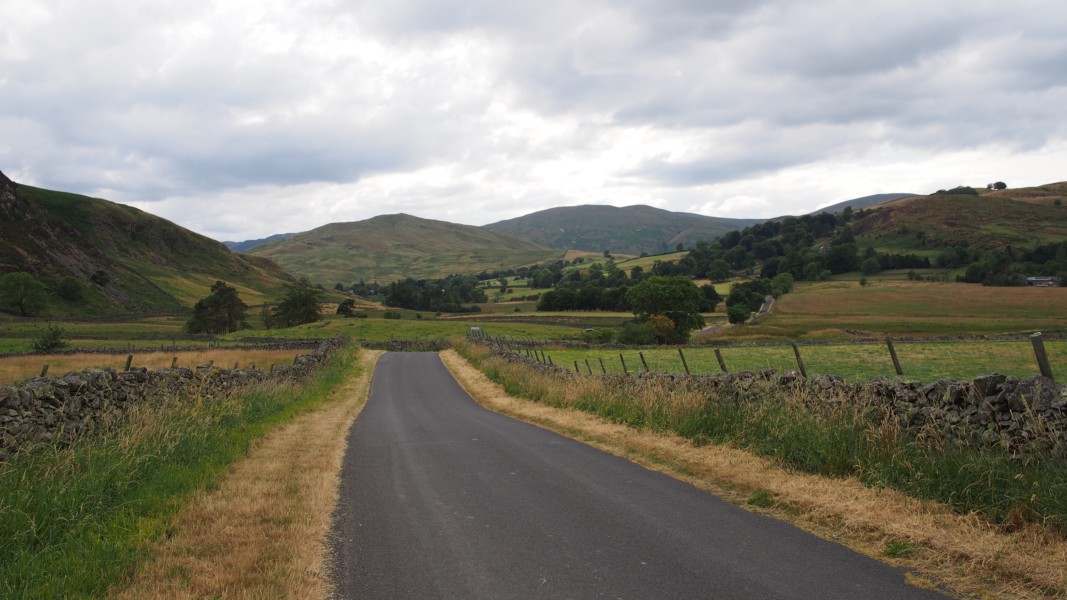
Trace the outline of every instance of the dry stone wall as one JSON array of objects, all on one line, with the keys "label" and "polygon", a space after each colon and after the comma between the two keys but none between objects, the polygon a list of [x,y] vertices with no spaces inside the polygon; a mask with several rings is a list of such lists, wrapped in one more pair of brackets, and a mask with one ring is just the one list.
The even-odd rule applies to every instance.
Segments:
[{"label": "dry stone wall", "polygon": [[[967,445],[999,448],[1014,453],[1045,451],[1067,457],[1067,386],[1059,386],[1049,378],[1038,376],[1023,379],[999,374],[981,375],[970,381],[938,381],[928,384],[883,378],[864,383],[848,383],[836,375],[821,375],[805,378],[793,370],[782,373],[769,369],[758,372],[745,371],[709,376],[694,376],[646,372],[636,376],[639,381],[655,380],[677,388],[694,389],[707,394],[730,392],[757,402],[786,393],[799,394],[809,402],[812,410],[848,403],[873,410],[872,415],[892,414],[903,429],[942,437]],[[583,376],[558,366],[546,365],[520,354],[497,350],[498,354],[508,360],[524,363],[538,370],[573,376]],[[629,383],[635,378],[619,374],[592,376]]]},{"label": "dry stone wall", "polygon": [[271,372],[254,369],[228,369],[205,366],[192,369],[179,367],[149,371],[143,367],[120,372],[109,368],[71,372],[59,377],[38,377],[16,385],[0,387],[0,460],[6,460],[15,452],[43,445],[66,444],[77,437],[101,428],[120,418],[127,408],[137,404],[157,401],[167,397],[217,397],[226,395],[254,383],[266,381],[298,381],[304,379],[326,362],[330,355],[349,341],[346,336],[339,336],[320,343],[311,353],[296,356],[292,365],[275,367]]}]

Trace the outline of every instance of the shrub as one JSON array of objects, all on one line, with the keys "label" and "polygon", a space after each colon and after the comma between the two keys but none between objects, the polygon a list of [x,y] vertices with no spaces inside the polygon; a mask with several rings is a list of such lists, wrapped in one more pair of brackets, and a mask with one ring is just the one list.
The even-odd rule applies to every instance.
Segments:
[{"label": "shrub", "polygon": [[402,314],[397,311],[385,311],[383,314],[383,319],[398,320],[402,319]]},{"label": "shrub", "polygon": [[617,343],[629,345],[650,345],[656,343],[656,333],[654,329],[646,324],[631,322],[624,325],[615,336]]},{"label": "shrub", "polygon": [[101,270],[96,270],[90,278],[91,282],[101,287],[105,287],[110,284],[111,278],[105,271]]},{"label": "shrub", "polygon": [[348,317],[352,316],[354,313],[355,301],[352,299],[345,299],[339,304],[335,313],[343,316]]},{"label": "shrub", "polygon": [[873,257],[864,260],[861,266],[861,270],[864,275],[873,275],[881,271],[881,265],[878,259]]},{"label": "shrub", "polygon": [[65,330],[56,325],[49,323],[45,328],[32,342],[33,351],[39,353],[47,353],[62,349],[68,346],[68,342],[65,336]]},{"label": "shrub", "polygon": [[57,286],[56,291],[57,295],[61,298],[73,302],[77,302],[82,300],[84,296],[84,286],[80,280],[72,276],[66,276],[61,279]]},{"label": "shrub", "polygon": [[744,323],[752,312],[747,305],[748,304],[741,303],[728,306],[727,311],[728,321],[733,324]]}]

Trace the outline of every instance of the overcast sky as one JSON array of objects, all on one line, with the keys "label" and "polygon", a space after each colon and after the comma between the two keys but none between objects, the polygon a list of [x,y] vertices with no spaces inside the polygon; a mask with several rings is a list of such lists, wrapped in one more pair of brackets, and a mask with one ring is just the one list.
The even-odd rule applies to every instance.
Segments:
[{"label": "overcast sky", "polygon": [[645,205],[717,216],[770,218],[873,193],[916,192],[1002,180],[1015,187],[1067,180],[1067,4],[1061,0],[767,0],[382,0],[375,2],[316,0],[139,1],[7,0],[0,4],[0,169],[15,181],[128,203],[218,239],[241,240],[398,212],[478,226],[554,206],[584,204]]}]

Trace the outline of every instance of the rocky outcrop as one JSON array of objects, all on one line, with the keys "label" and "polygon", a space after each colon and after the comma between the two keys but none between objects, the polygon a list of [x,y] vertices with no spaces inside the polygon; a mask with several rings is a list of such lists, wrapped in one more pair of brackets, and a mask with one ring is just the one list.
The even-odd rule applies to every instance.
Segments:
[{"label": "rocky outcrop", "polygon": [[109,368],[71,372],[59,377],[34,378],[18,385],[0,387],[0,460],[6,460],[15,452],[44,445],[66,444],[78,437],[107,426],[121,417],[129,407],[139,404],[157,402],[165,398],[221,397],[254,383],[269,381],[281,382],[306,378],[325,362],[333,352],[349,341],[347,337],[339,336],[321,343],[310,353],[297,356],[291,366],[279,366],[268,372],[257,369],[224,369],[205,365],[195,369],[183,368],[162,369],[150,371],[144,367],[120,372]]}]

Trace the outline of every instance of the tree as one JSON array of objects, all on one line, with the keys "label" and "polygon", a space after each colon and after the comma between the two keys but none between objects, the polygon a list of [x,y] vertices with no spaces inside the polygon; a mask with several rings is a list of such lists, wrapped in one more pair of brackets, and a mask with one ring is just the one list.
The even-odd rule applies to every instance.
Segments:
[{"label": "tree", "polygon": [[56,292],[59,297],[72,302],[78,302],[82,300],[84,296],[84,286],[80,280],[73,276],[66,276],[61,279],[56,288]]},{"label": "tree", "polygon": [[633,286],[627,293],[626,298],[638,321],[645,322],[657,315],[667,317],[673,324],[673,334],[668,341],[672,343],[687,342],[690,331],[704,326],[704,321],[699,311],[703,293],[687,276],[652,276]]},{"label": "tree", "polygon": [[736,304],[728,305],[727,312],[728,319],[730,323],[735,324],[744,323],[748,318],[751,312],[746,304],[742,303],[738,303]]},{"label": "tree", "polygon": [[795,279],[789,272],[777,274],[771,281],[771,287],[772,295],[777,298],[791,291],[795,284]]},{"label": "tree", "polygon": [[216,281],[211,288],[211,294],[194,305],[192,318],[186,323],[185,330],[190,333],[204,333],[213,334],[234,332],[241,327],[246,326],[246,317],[247,305],[238,297],[237,290],[221,281]]},{"label": "tree", "polygon": [[714,281],[724,281],[730,277],[731,273],[730,264],[722,259],[716,259],[709,264],[707,274],[708,278]]},{"label": "tree", "polygon": [[275,326],[288,327],[317,321],[321,318],[320,307],[325,295],[323,291],[312,284],[307,277],[302,277],[295,283],[286,285],[285,293],[274,310],[272,316],[272,322]]},{"label": "tree", "polygon": [[1001,181],[998,181],[993,184],[993,189],[998,190],[1003,190],[1007,188],[1007,184]]},{"label": "tree", "polygon": [[861,270],[864,275],[873,275],[881,271],[881,265],[879,261],[876,257],[871,257],[864,260],[861,265]]},{"label": "tree", "polygon": [[345,317],[353,316],[355,307],[355,301],[350,298],[344,300],[339,304],[337,308],[336,313]]},{"label": "tree", "polygon": [[713,312],[717,306],[722,300],[721,296],[712,284],[706,284],[700,287],[703,296],[700,308],[701,312]]},{"label": "tree", "polygon": [[17,311],[23,316],[28,316],[44,309],[47,304],[47,298],[44,286],[31,274],[24,272],[13,272],[0,277],[0,304]]}]

